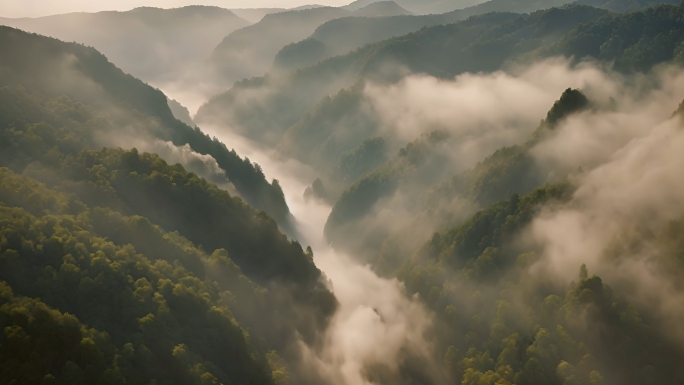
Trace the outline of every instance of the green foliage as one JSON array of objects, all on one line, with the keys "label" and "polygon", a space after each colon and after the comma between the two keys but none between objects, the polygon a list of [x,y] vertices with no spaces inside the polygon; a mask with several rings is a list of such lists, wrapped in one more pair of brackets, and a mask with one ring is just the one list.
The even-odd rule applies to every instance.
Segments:
[{"label": "green foliage", "polygon": [[[422,259],[437,259],[454,268],[462,268],[472,261],[473,265],[469,270],[476,268],[481,269],[486,266],[494,267],[492,257],[497,258],[494,254],[499,252],[491,248],[500,249],[504,243],[533,218],[536,208],[552,199],[561,200],[567,199],[571,190],[570,186],[565,184],[542,187],[521,199],[518,194],[513,194],[509,200],[498,202],[486,210],[476,213],[469,221],[442,234],[433,236],[431,240],[421,249],[415,257]],[[509,265],[514,262],[509,260]]]},{"label": "green foliage", "polygon": [[406,285],[409,294],[418,293],[439,317],[445,363],[454,379],[463,384],[587,384],[610,383],[641,384],[645,383],[666,384],[680,382],[684,374],[676,365],[684,353],[647,325],[636,309],[619,296],[598,277],[589,275],[585,265],[580,269],[579,280],[565,289],[534,274],[529,268],[537,259],[533,251],[523,255],[515,240],[543,205],[567,200],[572,192],[570,185],[562,184],[543,187],[526,196],[514,196],[479,213],[462,225],[433,236],[399,272],[399,277]]},{"label": "green foliage", "polygon": [[368,172],[376,168],[387,161],[387,149],[388,145],[385,139],[378,137],[374,137],[365,140],[356,148],[342,155],[338,165],[334,168],[332,172],[334,176],[342,179],[342,182],[349,183],[355,181]]},{"label": "green foliage", "polygon": [[284,155],[315,166],[318,171],[325,172],[333,168],[342,155],[360,145],[367,137],[376,133],[379,123],[378,118],[369,113],[369,109],[364,94],[364,83],[358,83],[349,89],[342,89],[332,97],[326,97],[298,122],[286,131],[278,146],[278,151]]},{"label": "green foliage", "polygon": [[0,325],[4,331],[0,339],[0,370],[4,374],[0,380],[3,385],[12,383],[33,384],[51,383],[66,384],[106,383],[105,377],[121,375],[117,360],[121,362],[121,356],[114,357],[116,350],[111,342],[108,334],[85,326],[75,317],[50,308],[39,300],[15,296],[10,287],[4,282],[0,282]]},{"label": "green foliage", "polygon": [[286,365],[282,358],[279,357],[276,351],[271,351],[266,355],[269,365],[273,371],[272,374],[274,381],[276,385],[289,385],[289,376]]},{"label": "green foliage", "polygon": [[[438,172],[444,168],[436,142],[429,146],[430,141],[416,141],[400,151],[399,155],[386,164],[363,176],[348,190],[343,193],[336,204],[326,226],[326,236],[339,247],[347,248],[368,261],[381,273],[390,274],[405,262],[430,234],[461,223],[479,208],[489,206],[514,194],[526,194],[545,183],[558,181],[549,179],[548,174],[543,172],[530,151],[541,140],[564,118],[589,108],[589,101],[580,91],[568,89],[554,105],[533,135],[523,144],[499,149],[472,168],[435,185],[444,176]],[[414,197],[401,207],[415,214],[409,223],[383,232],[376,223],[365,221],[383,207],[376,203],[398,191],[405,194],[414,191]],[[372,188],[380,181],[386,181],[385,190]]]},{"label": "green foliage", "polygon": [[328,58],[349,53],[366,45],[378,42],[417,31],[424,27],[442,24],[449,24],[461,21],[473,15],[466,12],[454,12],[450,13],[414,16],[368,17],[354,16],[337,18],[321,24],[309,38],[286,46],[276,55],[275,64],[279,69],[292,70],[312,66]]},{"label": "green foliage", "polygon": [[[32,334],[25,361],[13,362],[8,352],[0,365],[10,364],[13,378],[21,382],[25,372],[32,372],[25,383],[34,383],[33,376],[53,376],[58,383],[72,383],[68,376],[86,376],[86,383],[132,382],[137,383],[273,383],[273,370],[268,369],[264,354],[272,349],[285,350],[298,335],[312,342],[336,309],[335,297],[326,288],[320,271],[313,264],[311,254],[281,233],[273,219],[178,165],[170,165],[156,155],[116,149],[91,150],[98,134],[112,132],[120,122],[117,115],[104,114],[66,97],[52,98],[18,87],[1,87],[0,128],[0,280],[7,283],[18,299],[39,302],[60,314],[72,314],[87,332],[78,342],[96,331],[109,337],[104,346],[95,339],[94,352],[104,357],[96,368],[68,353],[63,360],[44,361],[47,366],[34,370],[30,365],[44,349],[44,334]],[[4,327],[12,328],[23,324],[0,317]],[[55,352],[74,348],[54,345]]]},{"label": "green foliage", "polygon": [[[337,101],[342,104],[351,103],[341,90],[359,84],[359,79],[377,79],[374,77],[397,79],[406,72],[388,71],[387,63],[396,60],[417,72],[437,73],[427,68],[414,68],[402,59],[423,56],[425,63],[443,63],[442,57],[444,52],[449,52],[473,41],[475,37],[492,27],[519,18],[517,14],[494,14],[477,17],[454,26],[446,27],[442,26],[368,45],[347,54],[326,59],[314,66],[304,68],[282,76],[269,75],[236,83],[230,90],[213,98],[199,109],[196,118],[197,122],[228,122],[246,136],[271,144],[278,143],[285,132],[299,122],[316,116],[315,111],[323,107],[336,111],[345,111],[340,107],[332,107],[329,100],[322,100],[328,95],[342,94]],[[439,38],[446,38],[451,31],[458,36],[449,36],[450,47],[439,46]],[[371,134],[357,139],[352,145],[341,151],[351,150]],[[416,45],[422,45],[421,52],[415,50]],[[431,31],[426,37],[424,31]]]},{"label": "green foliage", "polygon": [[579,24],[595,20],[609,14],[607,11],[585,6],[570,6],[537,11],[528,15],[504,13],[491,13],[473,17],[456,24],[426,28],[418,32],[378,43],[371,59],[366,61],[364,72],[369,74],[378,69],[387,60],[397,60],[415,72],[424,72],[441,77],[449,77],[465,72],[491,71],[500,69],[506,62],[546,44],[554,42]]},{"label": "green foliage", "polygon": [[314,38],[308,38],[297,43],[292,43],[284,47],[275,57],[274,64],[278,69],[287,71],[305,67],[311,64],[315,64],[328,56],[326,45],[322,42]]},{"label": "green foliage", "polygon": [[[326,58],[347,53],[366,45],[415,32],[422,28],[455,23],[477,16],[495,12],[533,13],[540,10],[564,6],[570,3],[601,8],[615,12],[632,12],[661,4],[679,5],[678,0],[585,0],[574,2],[566,0],[543,0],[539,1],[519,0],[490,0],[474,6],[463,8],[465,4],[461,1],[446,1],[434,7],[428,7],[431,11],[419,16],[398,16],[373,18],[363,17],[343,17],[331,20],[319,26],[311,37],[300,42],[291,44],[282,49],[276,57],[276,64],[282,69],[296,69],[314,65]],[[571,18],[566,17],[558,20],[562,22],[577,23]]]},{"label": "green foliage", "polygon": [[340,230],[347,229],[352,230],[349,225],[372,213],[374,205],[383,198],[390,196],[396,192],[401,183],[411,183],[420,171],[424,171],[426,165],[431,166],[428,162],[436,148],[448,139],[448,133],[440,131],[435,131],[421,136],[421,137],[400,150],[397,155],[381,166],[361,178],[342,194],[333,208],[325,227],[326,236],[334,242],[350,238],[350,234],[342,235]]},{"label": "green foliage", "polygon": [[589,107],[590,103],[586,96],[581,91],[568,88],[564,92],[559,100],[554,103],[554,105],[548,113],[545,121],[546,125],[552,128],[560,121],[564,118],[572,114],[583,110]]},{"label": "green foliage", "polygon": [[[94,49],[73,43],[66,43],[50,38],[30,34],[6,27],[0,27],[0,51],[4,53],[0,58],[0,86],[12,86],[10,90],[3,90],[4,98],[10,99],[15,86],[21,85],[32,91],[19,96],[38,99],[60,97],[57,102],[44,101],[43,110],[54,108],[56,103],[67,104],[56,108],[66,109],[61,119],[75,120],[84,125],[89,118],[99,120],[88,125],[87,130],[98,129],[114,136],[111,131],[116,130],[120,140],[152,137],[181,146],[189,145],[192,150],[203,155],[211,155],[247,202],[259,209],[266,211],[280,222],[286,229],[289,225],[289,213],[282,190],[277,183],[269,183],[259,167],[240,157],[216,139],[211,138],[199,129],[190,127],[174,118],[164,94],[135,78],[125,74]],[[21,110],[31,101],[11,101],[9,105],[14,105],[2,119],[8,123],[21,120],[37,123],[46,120],[34,110]],[[81,105],[70,106],[71,102],[63,100],[62,95],[96,109],[97,113]],[[61,125],[54,121],[46,122],[61,129]],[[85,142],[92,149],[93,142]],[[35,97],[35,90],[42,96]]]},{"label": "green foliage", "polygon": [[[261,283],[276,281],[295,285],[297,292],[314,294],[313,301],[331,301],[325,289],[321,288],[318,281],[320,273],[306,256],[298,243],[292,242],[279,232],[277,224],[262,212],[256,212],[243,202],[193,174],[188,173],[179,165],[169,165],[156,155],[140,154],[135,150],[129,151],[104,149],[99,151],[85,150],[75,155],[60,155],[59,151],[47,151],[48,146],[35,144],[57,136],[49,126],[43,126],[43,131],[32,130],[30,126],[20,133],[33,135],[33,141],[22,140],[22,136],[16,133],[16,128],[10,129],[13,136],[8,144],[30,159],[41,162],[45,171],[37,171],[36,175],[46,175],[45,181],[50,182],[50,174],[57,171],[61,178],[52,182],[61,190],[75,193],[88,205],[94,207],[109,207],[130,214],[146,217],[168,231],[178,231],[193,242],[211,251],[223,248],[234,254],[237,262],[247,275]],[[39,154],[38,158],[28,157],[31,153]]]},{"label": "green foliage", "polygon": [[[572,89],[567,89],[548,112],[547,117],[528,141],[520,145],[516,145],[499,149],[472,168],[433,188],[427,194],[426,202],[439,202],[450,201],[457,197],[465,197],[477,203],[482,207],[486,207],[515,193],[520,194],[526,194],[549,180],[541,173],[538,166],[529,151],[548,134],[548,130],[555,128],[559,122],[571,115],[585,110],[591,106],[589,101],[581,91]],[[434,205],[428,207],[435,209]]]},{"label": "green foliage", "polygon": [[[200,383],[197,379],[212,377],[223,383],[242,382],[269,384],[273,381],[265,370],[265,362],[250,345],[248,335],[241,329],[227,305],[231,294],[212,281],[200,279],[207,256],[176,234],[166,234],[142,218],[125,218],[103,209],[92,211],[71,196],[56,192],[28,178],[18,176],[5,168],[0,168],[0,248],[0,279],[3,283],[0,307],[0,325],[6,332],[0,346],[5,383],[39,383],[50,375],[59,383],[148,383],[155,380],[161,383]],[[105,216],[119,221],[119,228],[107,227],[102,223]],[[132,245],[142,243],[154,253],[144,255]],[[98,234],[111,234],[120,242],[115,243]],[[196,272],[185,269],[184,262],[195,267]],[[135,234],[141,227],[141,221],[145,234]]]},{"label": "green foliage", "polygon": [[[286,154],[314,165],[333,163],[340,154],[350,150],[366,139],[377,135],[378,124],[363,102],[362,95],[353,96],[353,87],[366,81],[393,83],[404,77],[406,69],[414,73],[424,73],[442,78],[449,78],[465,72],[489,72],[499,70],[510,64],[560,55],[577,59],[591,58],[614,63],[620,71],[645,71],[662,62],[680,59],[682,26],[680,22],[681,7],[664,5],[630,14],[622,15],[585,5],[575,5],[539,10],[541,2],[524,2],[532,14],[496,13],[479,14],[472,9],[462,11],[474,12],[469,19],[453,24],[427,26],[418,31],[364,46],[346,54],[329,58],[311,66],[287,74],[271,75],[238,83],[229,91],[212,99],[198,111],[198,120],[228,123],[252,138],[270,144],[279,144]],[[330,28],[338,24],[352,21],[343,19],[330,22]],[[259,96],[254,98],[240,99],[253,94]],[[488,8],[494,1],[481,5]],[[316,41],[326,41],[321,35]]]},{"label": "green foliage", "polygon": [[663,5],[653,8],[649,8],[642,11],[621,15],[612,15],[578,26],[556,43],[543,51],[545,55],[561,54],[578,59],[589,57],[609,62],[614,61],[616,69],[623,71],[645,71],[660,63],[671,61],[681,62],[680,53],[682,49],[681,42],[684,35],[684,24],[682,20],[683,8],[678,6]]}]

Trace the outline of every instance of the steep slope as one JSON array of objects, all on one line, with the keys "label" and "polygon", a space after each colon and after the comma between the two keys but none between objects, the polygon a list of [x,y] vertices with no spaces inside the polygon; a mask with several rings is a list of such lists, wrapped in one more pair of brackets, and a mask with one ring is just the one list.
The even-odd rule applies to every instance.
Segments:
[{"label": "steep slope", "polygon": [[274,69],[282,71],[298,69],[313,65],[327,58],[347,53],[369,44],[404,35],[420,30],[421,28],[443,24],[450,24],[465,20],[472,15],[462,12],[451,12],[441,15],[378,17],[374,18],[362,17],[345,17],[329,21],[318,27],[310,37],[300,42],[285,46],[277,55],[274,62]]},{"label": "steep slope", "polygon": [[[659,279],[679,281],[684,267],[681,251],[681,218],[671,222],[634,231],[631,223],[623,227],[614,238],[605,239],[605,247],[595,257],[579,253],[573,261],[580,275],[561,283],[555,281],[556,274],[549,269],[551,251],[530,240],[534,231],[533,220],[538,227],[548,213],[577,205],[578,199],[571,202],[576,187],[565,181],[535,188],[545,181],[530,162],[529,145],[558,130],[564,119],[589,107],[587,99],[578,91],[568,89],[556,102],[537,131],[525,145],[503,149],[475,167],[477,177],[470,181],[487,208],[474,214],[458,225],[426,237],[422,246],[400,270],[398,276],[406,285],[409,294],[418,294],[436,314],[440,339],[438,344],[454,383],[516,384],[621,383],[638,385],[647,382],[663,384],[680,382],[684,374],[678,364],[684,351],[658,313],[659,305],[647,299],[629,295],[635,280],[620,281],[612,272],[641,258],[638,251],[640,247],[649,247],[649,262],[670,272]],[[384,177],[364,178],[366,193],[397,186],[401,181],[394,172],[397,167],[383,167]],[[601,265],[605,280],[589,274],[587,266],[576,260]],[[393,238],[388,255],[395,257],[402,247]],[[422,230],[423,223],[407,225],[412,234]],[[674,131],[680,134],[682,121],[673,119]],[[337,214],[353,215],[357,208],[348,207]],[[674,217],[682,218],[681,206],[676,206]],[[556,229],[563,232],[570,230],[566,222]],[[367,197],[359,197],[359,206],[372,200]],[[365,228],[356,234],[367,234],[377,228]],[[646,167],[644,172],[650,176],[654,168]],[[402,154],[411,157],[413,146]],[[519,188],[526,190],[527,194],[517,194]],[[619,206],[622,211],[631,207]]]},{"label": "steep slope", "polygon": [[681,37],[684,33],[684,23],[681,18],[684,14],[684,7],[662,5],[655,8],[651,8],[630,14],[618,15],[611,19],[604,19],[579,26],[553,45],[544,48],[539,54],[547,56],[561,54],[579,59],[589,57],[605,61],[614,61],[616,68],[622,71],[645,71],[658,64],[668,61],[681,62],[684,58],[682,54],[684,47],[681,42]]},{"label": "steep slope", "polygon": [[[678,20],[683,11],[681,7],[662,5],[654,8],[627,15],[611,15],[608,11],[586,6],[574,6],[538,11],[528,15],[521,15],[511,22],[506,14],[490,14],[473,18],[457,24],[427,28],[415,33],[369,45],[348,54],[327,59],[314,66],[280,76],[274,75],[237,84],[229,91],[212,99],[201,108],[197,116],[198,121],[215,122],[232,125],[237,131],[270,144],[278,142],[286,130],[295,124],[326,95],[336,94],[342,88],[350,87],[360,79],[369,79],[375,82],[392,82],[402,78],[406,71],[413,73],[424,73],[441,78],[448,78],[465,72],[496,71],[516,62],[522,62],[553,56],[564,56],[579,59],[590,57],[602,60],[615,60],[622,71],[644,70],[663,62],[677,58],[680,51],[677,39],[684,27]],[[619,28],[627,28],[634,33],[626,39],[612,38]],[[251,98],[240,91],[246,89],[258,97]],[[242,100],[235,99],[238,93],[242,94]]]},{"label": "steep slope", "polygon": [[258,23],[231,33],[217,46],[211,56],[211,61],[217,71],[225,80],[228,85],[237,80],[262,75],[269,70],[274,58],[280,49],[286,45],[303,39],[310,35],[317,27],[329,20],[350,15],[350,12],[339,8],[323,7],[298,11],[289,11],[267,15]]},{"label": "steep slope", "polygon": [[194,123],[187,108],[174,99],[168,99],[168,104],[171,111],[174,117],[189,126],[194,126]]},{"label": "steep slope", "polygon": [[49,95],[66,95],[82,103],[108,110],[113,114],[120,114],[128,124],[124,125],[116,135],[110,133],[105,143],[129,147],[139,138],[165,141],[181,147],[188,146],[193,152],[213,158],[221,171],[246,201],[259,209],[265,210],[287,228],[290,215],[278,182],[271,183],[267,182],[260,168],[241,158],[233,151],[229,151],[224,144],[205,135],[198,129],[190,127],[174,118],[164,94],[118,69],[96,50],[72,43],[66,43],[50,38],[30,34],[7,27],[0,27],[0,52],[4,52],[0,59],[0,85],[22,85]]},{"label": "steep slope", "polygon": [[[180,383],[207,376],[226,382],[273,383],[265,359],[271,348],[285,353],[300,336],[312,343],[335,309],[335,299],[323,284],[323,276],[300,245],[279,232],[274,220],[177,164],[170,165],[156,155],[116,149],[89,150],[104,132],[117,132],[124,123],[121,117],[92,108],[65,97],[51,98],[18,86],[0,88],[0,168],[0,187],[0,228],[3,234],[0,244],[1,281],[7,281],[18,300],[40,297],[48,307],[74,315],[84,325],[81,329],[111,335],[111,342],[87,347],[91,353],[104,355],[94,368],[85,367],[94,362],[52,357],[32,373],[28,358],[34,348],[27,346],[25,352],[13,357],[12,350],[2,352],[3,373],[10,369],[14,377],[37,375],[42,370],[57,377],[85,372],[85,378],[105,375],[109,368],[125,370],[115,376]],[[260,342],[258,348],[251,346],[234,317]],[[50,339],[40,334],[31,334],[37,350]],[[26,324],[3,317],[4,326],[27,328]],[[62,271],[49,280],[43,275],[44,271]],[[124,352],[125,359],[116,359],[115,351]],[[25,331],[30,334],[48,325]]]},{"label": "steep slope", "polygon": [[[572,197],[573,187],[567,184],[558,184],[540,188],[525,196],[515,195],[476,214],[462,225],[434,235],[398,274],[410,293],[420,293],[442,322],[441,335],[447,336],[440,344],[453,377],[467,383],[472,378],[491,378],[491,382],[524,384],[607,383],[641,384],[647,381],[660,384],[680,381],[684,374],[675,362],[681,359],[683,350],[649,317],[653,309],[647,304],[630,302],[620,294],[620,289],[610,288],[599,276],[589,275],[585,265],[577,266],[580,275],[568,286],[558,284],[547,278],[541,278],[529,268],[540,259],[533,248],[516,248],[515,241],[541,209],[548,204],[562,205]],[[664,253],[662,262],[666,264],[675,261],[675,256]],[[682,266],[680,262],[675,262],[679,270]]]},{"label": "steep slope", "polygon": [[[351,87],[360,77],[373,79],[377,76],[387,79],[396,79],[403,75],[401,69],[393,70],[395,62],[411,70],[443,74],[437,67],[447,67],[458,73],[479,64],[464,55],[459,49],[464,49],[487,30],[510,21],[519,16],[508,14],[492,14],[474,18],[455,25],[437,27],[372,45],[368,45],[349,54],[328,59],[316,65],[281,76],[271,75],[238,83],[230,90],[213,98],[200,108],[196,117],[198,123],[230,125],[238,132],[270,144],[277,143],[288,128],[295,124],[326,95],[335,94],[342,88]],[[427,68],[413,68],[419,63]],[[438,42],[443,42],[446,46],[440,46]],[[478,50],[475,55],[481,56]]]},{"label": "steep slope", "polygon": [[192,6],[183,8],[167,9],[145,7],[123,12],[76,13],[29,19],[2,19],[0,23],[5,25],[71,42],[76,42],[96,48],[125,71],[148,82],[160,82],[178,78],[193,70],[206,59],[227,34],[251,24],[228,10],[216,7]]},{"label": "steep slope", "polygon": [[[117,217],[114,213],[92,211],[71,197],[54,191],[28,178],[23,178],[5,168],[0,168],[0,233],[5,241],[0,244],[0,326],[5,330],[0,345],[1,383],[38,383],[45,382],[78,384],[110,382],[125,382],[183,384],[207,379],[224,382],[243,381],[265,385],[274,384],[265,357],[255,350],[221,298],[227,291],[202,280],[183,267],[149,254],[145,255],[127,243],[114,243],[106,238],[107,231],[95,230],[93,217],[103,216],[115,218],[134,230],[139,219]],[[208,257],[179,238],[149,226],[149,244],[157,244],[202,263],[210,264]],[[31,203],[17,194],[32,194]],[[184,325],[194,325],[191,331]]]},{"label": "steep slope", "polygon": [[[563,4],[563,2],[533,2],[525,1],[519,3],[492,1],[485,3],[478,1],[473,5],[454,0],[445,2],[431,8],[430,15],[381,18],[370,19],[349,17],[332,20],[322,25],[307,39],[284,47],[276,56],[274,70],[292,70],[316,64],[324,59],[343,54],[369,44],[417,31],[421,28],[456,23],[470,17],[490,12],[513,12],[517,13],[530,12]],[[587,0],[574,2],[573,4],[588,5],[617,12],[635,11],[648,7],[664,3],[679,4],[674,0],[640,1],[640,2],[628,0],[602,1]],[[380,4],[376,2],[373,6]]]},{"label": "steep slope", "polygon": [[[609,12],[589,7],[573,7],[566,9],[554,9],[525,16],[514,14],[490,14],[472,18],[466,21],[450,26],[439,26],[370,46],[342,57],[332,58],[313,67],[298,71],[294,76],[311,78],[319,70],[349,61],[353,63],[348,70],[336,70],[338,76],[346,74],[382,82],[388,79],[378,78],[376,74],[386,75],[393,64],[398,63],[416,73],[427,73],[441,77],[449,77],[463,72],[492,71],[502,68],[508,60],[536,47],[555,42],[579,23],[596,20]],[[336,160],[341,153],[350,150],[367,138],[377,136],[377,125],[372,106],[366,100],[360,83],[330,100],[324,99],[303,115],[300,121],[290,125],[280,141],[279,148],[284,155],[308,162],[321,171]],[[259,125],[257,121],[250,121],[249,127],[252,134]],[[199,118],[204,118],[204,109],[209,107],[211,103],[200,111]],[[284,86],[282,92],[293,93]],[[328,105],[325,110],[317,107],[324,104]],[[321,111],[336,111],[322,115]],[[272,132],[280,128],[271,126]],[[321,153],[329,159],[321,159]],[[263,107],[260,111],[263,118]]]},{"label": "steep slope", "polygon": [[[414,250],[416,239],[402,234],[408,228],[426,238],[431,233],[449,224],[450,218],[457,220],[478,207],[486,207],[515,193],[526,194],[545,183],[549,178],[535,161],[530,152],[561,120],[588,107],[589,102],[580,91],[567,89],[550,110],[545,119],[530,138],[524,144],[501,148],[470,169],[462,172],[451,179],[448,175],[450,171],[449,158],[444,156],[444,152],[452,151],[457,147],[450,143],[447,132],[433,132],[409,144],[383,165],[361,177],[343,192],[335,204],[326,224],[326,235],[331,242],[358,255],[362,255],[370,250],[382,250],[371,257],[379,270],[387,274],[404,262],[408,255],[400,249]],[[413,219],[399,227],[394,223],[375,223],[372,219],[383,210],[398,210],[402,208],[408,211]],[[395,194],[405,197],[397,203],[386,201]],[[453,202],[461,202],[454,208],[448,209]],[[404,206],[408,202],[412,202],[410,207]],[[399,247],[390,247],[394,243]]]},{"label": "steep slope", "polygon": [[[276,56],[275,69],[291,70],[315,64],[324,59],[337,55],[344,54],[369,44],[415,32],[423,28],[456,23],[481,14],[492,12],[489,8],[476,8],[470,8],[448,12],[435,12],[435,14],[418,16],[404,16],[373,18],[347,17],[332,20],[323,24],[307,39],[287,46]],[[377,6],[383,2],[375,2],[368,6]],[[502,11],[506,12],[511,7],[503,7]],[[498,9],[498,4],[491,9]]]},{"label": "steep slope", "polygon": [[325,97],[298,122],[290,127],[284,134],[277,147],[277,151],[286,157],[296,159],[307,164],[317,165],[316,169],[320,171],[328,170],[335,166],[340,155],[355,148],[365,139],[379,135],[380,119],[374,115],[372,107],[365,96],[363,83],[359,83],[348,89],[344,89],[330,97]]}]

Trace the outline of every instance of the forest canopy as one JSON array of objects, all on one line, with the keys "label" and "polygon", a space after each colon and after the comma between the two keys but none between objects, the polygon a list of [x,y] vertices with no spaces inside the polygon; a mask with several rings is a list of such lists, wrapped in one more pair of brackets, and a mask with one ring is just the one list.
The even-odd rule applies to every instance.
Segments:
[{"label": "forest canopy", "polygon": [[[684,306],[684,186],[679,177],[684,151],[684,7],[669,0],[531,0],[357,2],[341,7],[309,6],[288,10],[190,7],[51,16],[58,30],[60,20],[90,20],[86,26],[62,25],[66,30],[103,37],[94,44],[117,50],[110,59],[81,39],[74,44],[0,25],[0,385],[134,384],[149,385],[666,385],[684,383]],[[223,37],[212,53],[184,58],[183,52],[200,36]],[[158,70],[139,80],[118,68],[113,59]],[[146,83],[152,78],[169,80],[159,90]],[[10,20],[29,27],[43,19]],[[144,44],[149,63],[134,54]],[[140,45],[125,43],[142,30]],[[418,14],[417,10],[450,10],[439,14]]]},{"label": "forest canopy", "polygon": [[156,155],[116,149],[88,150],[97,133],[117,126],[111,116],[64,96],[53,99],[18,86],[1,88],[0,175],[1,229],[0,242],[0,278],[3,282],[2,322],[5,333],[1,343],[3,372],[21,383],[115,383],[126,380],[142,383],[274,383],[266,355],[275,348],[285,349],[298,334],[312,341],[334,311],[337,303],[323,282],[321,274],[299,244],[282,235],[273,219],[178,165],[170,165]]}]

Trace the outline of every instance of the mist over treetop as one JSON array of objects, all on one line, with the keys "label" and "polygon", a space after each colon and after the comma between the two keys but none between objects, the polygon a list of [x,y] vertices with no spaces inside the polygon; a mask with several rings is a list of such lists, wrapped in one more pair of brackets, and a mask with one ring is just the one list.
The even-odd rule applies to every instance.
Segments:
[{"label": "mist over treetop", "polygon": [[0,384],[413,385],[559,385],[676,384],[684,380],[683,261],[684,200],[680,173],[684,142],[683,7],[671,1],[461,0],[359,0],[343,6],[309,5],[292,8],[227,9],[213,6],[143,7],[120,12],[76,13],[29,19],[0,19],[0,67]]}]

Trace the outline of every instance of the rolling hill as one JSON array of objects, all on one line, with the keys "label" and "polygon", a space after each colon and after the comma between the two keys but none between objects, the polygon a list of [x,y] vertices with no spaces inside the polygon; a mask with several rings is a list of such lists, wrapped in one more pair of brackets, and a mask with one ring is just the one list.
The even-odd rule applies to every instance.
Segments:
[{"label": "rolling hill", "polygon": [[248,27],[243,28],[228,35],[216,46],[211,56],[211,61],[216,70],[228,85],[238,80],[262,75],[269,70],[274,59],[279,50],[286,45],[303,39],[310,35],[318,26],[329,20],[350,15],[348,11],[339,8],[327,7],[322,7],[297,11],[288,11],[266,15],[261,21]]},{"label": "rolling hill", "polygon": [[65,41],[76,42],[96,48],[125,71],[148,82],[161,82],[179,78],[194,70],[195,66],[205,60],[226,35],[251,23],[222,8],[201,6],[190,6],[181,8],[165,9],[145,7],[123,12],[75,13],[35,18],[13,19],[0,19],[0,24],[56,38]]},{"label": "rolling hill", "polygon": [[[126,140],[127,136],[134,138],[138,135],[145,135],[180,146],[187,146],[197,153],[211,156],[242,197],[254,206],[268,212],[287,228],[290,215],[281,189],[277,183],[269,183],[259,168],[230,150],[223,144],[205,135],[199,129],[190,127],[176,119],[169,108],[167,97],[160,91],[121,71],[96,50],[74,43],[65,43],[55,39],[27,33],[7,27],[0,27],[0,50],[10,53],[0,57],[0,86],[23,86],[53,97],[65,95],[79,102],[120,113],[125,119],[132,119],[131,123],[122,127],[121,134],[113,137],[121,145],[132,143],[131,139]],[[140,128],[136,121],[147,121]]]}]

